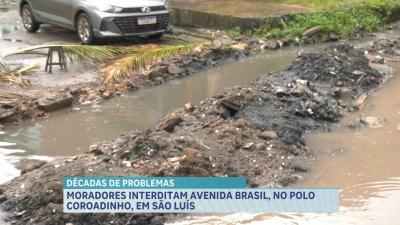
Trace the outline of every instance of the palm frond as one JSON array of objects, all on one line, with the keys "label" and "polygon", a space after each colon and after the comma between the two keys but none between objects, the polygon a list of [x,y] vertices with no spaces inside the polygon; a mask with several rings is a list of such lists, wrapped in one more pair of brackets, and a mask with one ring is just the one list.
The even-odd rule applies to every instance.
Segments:
[{"label": "palm frond", "polygon": [[0,59],[0,76],[5,76],[11,73],[12,71],[8,64],[1,58]]},{"label": "palm frond", "polygon": [[13,69],[9,66],[7,62],[1,58],[0,59],[0,81],[6,81],[14,83],[23,86],[29,85],[29,83],[21,77],[19,76],[29,73],[38,68],[38,65],[34,64],[26,67],[20,67]]},{"label": "palm frond", "polygon": [[19,50],[9,55],[22,54],[44,54],[48,53],[39,50],[45,50],[51,48],[62,48],[66,57],[72,62],[85,63],[100,63],[110,59],[114,58],[123,54],[132,53],[133,49],[129,47],[119,47],[97,46],[76,45],[62,44],[52,44],[48,45],[40,45],[27,47],[18,49]]},{"label": "palm frond", "polygon": [[116,82],[128,77],[136,70],[143,69],[155,63],[156,61],[165,59],[169,57],[181,54],[185,54],[191,52],[199,43],[194,43],[192,44],[181,45],[173,46],[165,46],[146,48],[138,48],[132,53],[122,58],[116,60],[112,62],[106,66],[100,71],[103,76],[103,83],[106,84]]},{"label": "palm frond", "polygon": [[64,46],[63,49],[66,56],[72,62],[80,62],[99,63],[103,62],[109,59],[112,59],[124,54],[127,54],[133,51],[132,48],[124,47],[116,47],[94,46],[88,46],[81,45],[77,46]]},{"label": "palm frond", "polygon": [[[167,58],[171,56],[188,53],[190,52],[200,44],[198,43],[192,43],[183,45],[169,46],[147,45],[131,47],[120,47],[98,46],[73,45],[63,44],[54,44],[34,46],[22,48],[12,54],[45,54],[44,50],[51,48],[62,48],[66,57],[72,62],[85,63],[97,63],[108,62],[104,68],[100,71],[103,76],[103,83],[110,83],[118,81],[131,75],[133,71],[140,69],[145,68],[159,60]],[[208,43],[199,43],[203,45]]]}]

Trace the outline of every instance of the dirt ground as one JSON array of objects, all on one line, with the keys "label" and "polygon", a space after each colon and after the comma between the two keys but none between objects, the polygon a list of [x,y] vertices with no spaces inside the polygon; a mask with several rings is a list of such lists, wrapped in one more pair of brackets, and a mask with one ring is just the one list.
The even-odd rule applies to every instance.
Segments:
[{"label": "dirt ground", "polygon": [[[59,159],[49,163],[37,163],[25,164],[23,175],[0,187],[2,195],[2,208],[10,213],[8,219],[15,224],[103,224],[104,222],[118,224],[163,224],[168,217],[162,215],[90,214],[73,215],[62,213],[62,187],[61,178],[66,175],[73,176],[247,176],[249,187],[283,187],[301,180],[313,159],[312,153],[304,143],[303,133],[326,130],[341,119],[346,112],[359,109],[364,102],[359,99],[381,85],[389,74],[384,74],[375,69],[382,61],[370,61],[364,54],[366,49],[358,50],[349,45],[336,45],[319,51],[301,54],[296,61],[284,70],[265,75],[248,85],[226,89],[223,94],[205,100],[196,106],[189,104],[165,117],[154,129],[134,132],[120,136],[112,141],[92,145],[88,153],[76,157]],[[372,46],[379,49],[399,49],[398,41],[385,41],[379,40]],[[376,55],[370,57],[375,59]],[[373,52],[372,48],[367,49]]]}]

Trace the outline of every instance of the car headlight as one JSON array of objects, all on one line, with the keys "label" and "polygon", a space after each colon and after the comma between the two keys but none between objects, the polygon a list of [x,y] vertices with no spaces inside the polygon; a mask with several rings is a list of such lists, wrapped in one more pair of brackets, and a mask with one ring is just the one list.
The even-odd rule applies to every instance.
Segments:
[{"label": "car headlight", "polygon": [[122,11],[123,9],[119,7],[109,5],[100,3],[100,5],[98,1],[98,3],[96,3],[96,7],[97,7],[99,11],[111,13],[118,13]]},{"label": "car headlight", "polygon": [[124,9],[122,8],[110,5],[103,3],[100,1],[92,0],[88,0],[88,1],[92,7],[96,8],[98,11],[112,13],[118,13],[122,11]]},{"label": "car headlight", "polygon": [[168,10],[169,8],[169,0],[159,0],[160,3],[161,1]]}]

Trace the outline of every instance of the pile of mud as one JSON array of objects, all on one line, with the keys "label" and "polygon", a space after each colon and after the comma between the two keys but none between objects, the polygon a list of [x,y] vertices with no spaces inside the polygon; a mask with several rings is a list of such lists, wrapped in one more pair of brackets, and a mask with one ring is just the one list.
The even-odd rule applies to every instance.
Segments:
[{"label": "pile of mud", "polygon": [[329,47],[320,52],[314,52],[300,55],[298,59],[285,70],[264,76],[254,83],[257,91],[264,90],[255,96],[264,96],[261,101],[252,101],[235,116],[246,119],[259,128],[275,130],[286,144],[304,144],[302,137],[303,131],[328,131],[330,122],[338,122],[342,117],[344,112],[353,110],[354,106],[353,102],[360,96],[376,87],[382,82],[383,78],[379,72],[369,66],[369,62],[361,50],[357,50],[349,45],[340,45]]},{"label": "pile of mud", "polygon": [[313,158],[311,152],[304,144],[303,133],[309,131],[328,130],[330,124],[340,120],[344,112],[353,109],[352,100],[378,86],[384,77],[368,65],[368,61],[363,52],[348,45],[339,45],[316,52],[301,54],[297,60],[285,70],[265,75],[251,84],[227,89],[221,95],[206,99],[196,106],[187,103],[184,108],[176,110],[162,120],[154,130],[137,131],[121,136],[110,142],[94,144],[90,148],[90,153],[69,159],[60,159],[31,170],[1,187],[2,210],[10,212],[9,220],[16,224],[105,224],[162,224],[165,220],[164,216],[145,215],[93,214],[75,215],[62,213],[62,176],[247,176],[249,187],[282,187],[302,179],[302,173],[307,171],[309,163]]}]

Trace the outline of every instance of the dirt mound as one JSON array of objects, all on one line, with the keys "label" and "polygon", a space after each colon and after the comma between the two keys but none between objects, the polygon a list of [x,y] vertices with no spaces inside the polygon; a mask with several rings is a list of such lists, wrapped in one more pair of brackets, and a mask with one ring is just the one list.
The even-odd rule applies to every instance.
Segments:
[{"label": "dirt mound", "polygon": [[352,46],[344,44],[342,45],[337,45],[327,48],[324,52],[310,53],[301,55],[296,62],[287,69],[294,72],[295,78],[300,79],[308,80],[314,83],[318,87],[317,85],[321,85],[321,87],[332,87],[350,86],[353,88],[360,88],[363,90],[355,90],[355,94],[361,91],[367,91],[379,85],[379,82],[382,76],[377,70],[371,68],[367,59],[363,51],[354,49]]},{"label": "dirt mound", "polygon": [[139,175],[126,167],[115,167],[102,161],[107,161],[105,157],[94,159],[94,157],[88,155],[69,159],[57,160],[51,163],[46,164],[32,171],[27,172],[13,181],[2,191],[7,195],[2,206],[3,210],[10,212],[9,222],[13,224],[41,224],[45,225],[64,224],[70,223],[75,224],[89,225],[118,224],[134,224],[139,225],[158,224],[162,224],[166,221],[162,216],[152,215],[109,214],[64,214],[62,206],[63,197],[62,188],[62,176],[119,176],[123,174],[127,176],[132,176]]},{"label": "dirt mound", "polygon": [[264,76],[254,83],[262,92],[258,94],[260,100],[252,100],[241,110],[237,113],[236,117],[245,119],[261,129],[276,131],[281,139],[287,144],[304,145],[302,135],[305,130],[312,131],[325,131],[329,129],[329,123],[340,121],[344,112],[353,108],[352,102],[360,95],[379,85],[382,80],[382,75],[376,70],[370,67],[368,60],[361,50],[357,50],[349,45],[340,45],[329,47],[320,52],[313,52],[300,55],[297,60],[285,70]]}]

